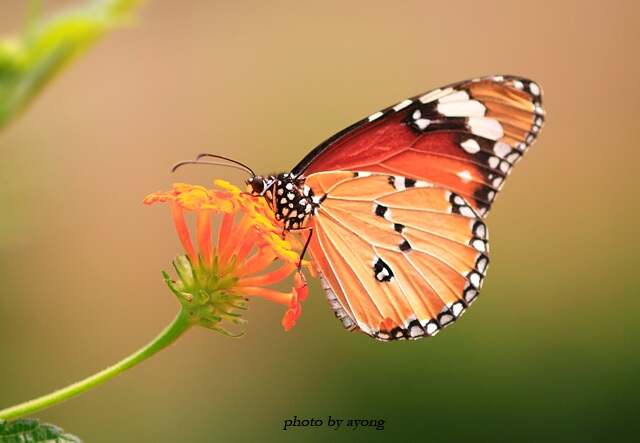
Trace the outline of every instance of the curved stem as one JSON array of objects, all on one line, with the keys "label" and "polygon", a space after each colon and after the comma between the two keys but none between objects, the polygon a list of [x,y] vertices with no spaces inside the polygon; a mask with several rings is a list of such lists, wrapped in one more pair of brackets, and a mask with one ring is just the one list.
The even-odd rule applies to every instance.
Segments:
[{"label": "curved stem", "polygon": [[185,333],[193,324],[190,320],[187,309],[181,309],[170,325],[166,328],[150,343],[135,353],[115,364],[83,380],[44,396],[0,411],[0,418],[9,419],[29,414],[56,404],[90,389],[108,380],[143,361],[173,343]]}]

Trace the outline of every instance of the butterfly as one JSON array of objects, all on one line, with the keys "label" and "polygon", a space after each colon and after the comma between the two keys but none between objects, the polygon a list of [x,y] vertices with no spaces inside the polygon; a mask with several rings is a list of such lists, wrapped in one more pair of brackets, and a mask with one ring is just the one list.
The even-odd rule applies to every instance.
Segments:
[{"label": "butterfly", "polygon": [[254,176],[247,181],[249,193],[265,197],[286,231],[307,232],[307,249],[316,267],[331,307],[346,329],[360,331],[378,340],[388,341],[432,336],[458,319],[478,296],[489,264],[488,231],[484,220],[510,172],[536,138],[543,125],[542,90],[538,84],[526,78],[502,75],[462,81],[407,99],[367,117],[331,137],[309,153],[291,172],[268,177]]}]

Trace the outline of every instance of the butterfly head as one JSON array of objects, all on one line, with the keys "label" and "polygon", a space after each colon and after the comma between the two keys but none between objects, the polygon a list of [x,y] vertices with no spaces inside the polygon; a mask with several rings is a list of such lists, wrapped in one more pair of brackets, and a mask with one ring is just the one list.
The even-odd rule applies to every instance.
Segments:
[{"label": "butterfly head", "polygon": [[248,192],[256,196],[261,196],[265,198],[270,207],[274,212],[276,219],[283,221],[285,230],[293,230],[303,228],[306,221],[313,215],[315,215],[319,202],[310,189],[304,185],[304,179],[293,174],[285,173],[274,176],[270,176],[266,178],[259,176],[252,177],[246,181]]},{"label": "butterfly head", "polygon": [[269,184],[265,178],[261,176],[254,176],[245,181],[247,187],[247,191],[251,194],[257,196],[262,196],[266,189]]}]

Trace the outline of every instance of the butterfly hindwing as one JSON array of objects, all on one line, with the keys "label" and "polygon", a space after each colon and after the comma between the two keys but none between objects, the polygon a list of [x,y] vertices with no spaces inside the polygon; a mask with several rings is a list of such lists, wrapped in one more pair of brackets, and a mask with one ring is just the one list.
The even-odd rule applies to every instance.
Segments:
[{"label": "butterfly hindwing", "polygon": [[408,99],[374,114],[342,131],[321,144],[293,169],[294,174],[307,176],[317,172],[337,170],[366,171],[399,176],[430,182],[459,194],[470,204],[479,215],[485,217],[511,169],[535,139],[543,124],[542,91],[536,83],[524,78],[512,76],[491,76],[457,83]]},{"label": "butterfly hindwing", "polygon": [[309,250],[322,278],[332,307],[347,329],[358,329],[380,340],[413,339],[433,335],[459,317],[478,294],[488,265],[487,229],[482,220],[461,195],[435,185],[399,176],[365,172],[337,171],[312,174],[304,182],[322,202],[309,225],[314,230]]}]

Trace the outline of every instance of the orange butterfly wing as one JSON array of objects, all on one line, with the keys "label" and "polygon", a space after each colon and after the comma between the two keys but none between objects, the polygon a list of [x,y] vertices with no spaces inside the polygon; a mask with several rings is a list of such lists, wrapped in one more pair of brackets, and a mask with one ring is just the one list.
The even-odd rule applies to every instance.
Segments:
[{"label": "orange butterfly wing", "polygon": [[333,170],[365,171],[396,175],[429,182],[451,190],[464,197],[477,213],[485,217],[513,166],[523,155],[536,138],[544,122],[544,111],[542,107],[542,91],[535,82],[521,77],[509,76],[492,76],[457,83],[408,99],[374,114],[340,132],[324,142],[311,152],[293,169],[293,173],[307,176],[314,173]]},{"label": "orange butterfly wing", "polygon": [[382,174],[332,171],[312,174],[304,182],[322,201],[316,216],[311,218],[309,226],[314,230],[309,246],[309,251],[320,273],[330,304],[347,329],[359,330],[380,340],[413,339],[433,335],[457,319],[477,296],[488,265],[487,227],[465,199],[455,193],[430,183]]}]

